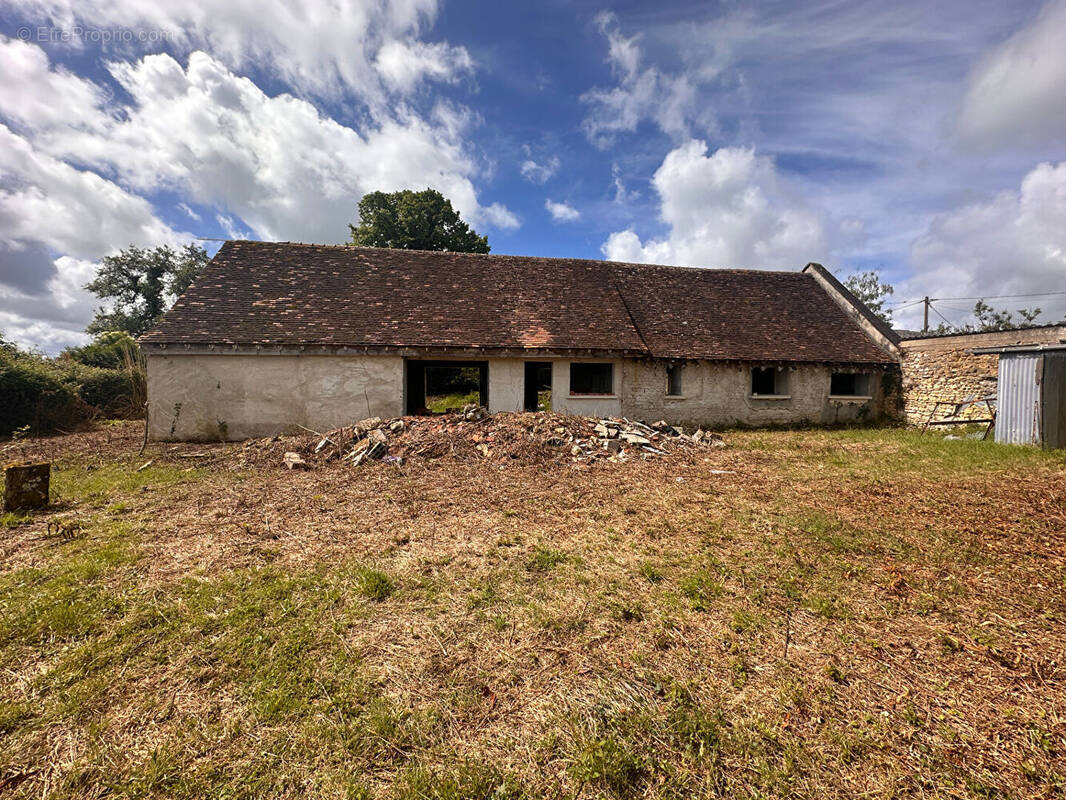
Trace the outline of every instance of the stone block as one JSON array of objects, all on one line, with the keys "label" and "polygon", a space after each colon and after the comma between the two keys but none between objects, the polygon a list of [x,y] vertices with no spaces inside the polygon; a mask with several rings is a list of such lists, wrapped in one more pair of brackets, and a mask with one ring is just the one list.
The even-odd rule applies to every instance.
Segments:
[{"label": "stone block", "polygon": [[10,464],[5,469],[5,485],[3,499],[3,506],[5,511],[45,507],[49,500],[50,472],[50,463],[38,463],[36,464]]}]

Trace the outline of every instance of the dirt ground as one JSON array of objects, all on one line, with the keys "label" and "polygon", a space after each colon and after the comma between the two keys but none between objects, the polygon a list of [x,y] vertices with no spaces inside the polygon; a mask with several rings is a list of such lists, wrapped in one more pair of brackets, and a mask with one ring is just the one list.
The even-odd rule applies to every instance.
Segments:
[{"label": "dirt ground", "polygon": [[237,444],[150,444],[142,455],[138,423],[117,423],[69,436],[0,445],[0,460],[52,460],[54,505],[44,513],[0,517],[0,793],[20,797],[902,797],[1066,797],[1066,455],[892,430],[730,432],[724,448],[696,448],[620,463],[482,458],[472,449],[351,467],[336,459],[289,472],[280,459],[288,449],[311,454],[317,436]]}]

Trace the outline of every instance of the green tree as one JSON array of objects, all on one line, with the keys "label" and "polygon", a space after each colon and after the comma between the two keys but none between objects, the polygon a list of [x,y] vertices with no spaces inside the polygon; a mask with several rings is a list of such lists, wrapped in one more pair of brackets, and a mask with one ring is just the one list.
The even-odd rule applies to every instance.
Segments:
[{"label": "green tree", "polygon": [[[938,334],[984,332],[1022,329],[1036,327],[1044,323],[1037,320],[1042,312],[1042,308],[1018,309],[1014,312],[1003,309],[997,309],[980,298],[975,304],[973,313],[977,323],[967,322],[957,325],[940,323],[933,333]],[[1014,313],[1021,317],[1020,321],[1015,320]]]},{"label": "green tree", "polygon": [[886,299],[894,293],[892,285],[881,281],[878,271],[866,271],[851,275],[844,281],[844,285],[877,316],[890,326],[892,322],[892,312],[885,307]]},{"label": "green tree", "polygon": [[1015,312],[1021,317],[1021,321],[1015,322],[1012,312],[996,309],[982,300],[977,300],[973,312],[974,316],[977,320],[977,331],[994,331],[1035,327],[1040,324],[1036,320],[1042,312],[1041,308],[1025,309],[1019,309]]},{"label": "green tree", "polygon": [[109,331],[123,331],[133,336],[138,336],[147,331],[161,316],[173,300],[185,291],[210,260],[204,248],[190,244],[177,251],[168,246],[147,249],[131,246],[115,255],[103,258],[98,274],[85,288],[109,303],[109,309],[99,308],[86,330],[93,335]]},{"label": "green tree", "polygon": [[486,236],[480,236],[465,223],[453,208],[450,201],[436,190],[428,189],[421,191],[403,190],[390,193],[372,192],[365,195],[358,204],[359,226],[350,225],[351,244],[372,247],[482,253],[490,252]]}]

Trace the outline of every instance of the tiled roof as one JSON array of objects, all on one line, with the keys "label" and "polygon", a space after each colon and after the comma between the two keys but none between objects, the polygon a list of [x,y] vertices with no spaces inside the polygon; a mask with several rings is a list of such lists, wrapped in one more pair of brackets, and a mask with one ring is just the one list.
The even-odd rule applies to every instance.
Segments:
[{"label": "tiled roof", "polygon": [[886,363],[895,360],[868,338],[811,276],[798,272],[690,269],[598,261],[242,241],[226,242],[203,274],[143,340],[145,344],[329,346],[447,350],[472,348],[639,355],[670,358],[853,363]]}]

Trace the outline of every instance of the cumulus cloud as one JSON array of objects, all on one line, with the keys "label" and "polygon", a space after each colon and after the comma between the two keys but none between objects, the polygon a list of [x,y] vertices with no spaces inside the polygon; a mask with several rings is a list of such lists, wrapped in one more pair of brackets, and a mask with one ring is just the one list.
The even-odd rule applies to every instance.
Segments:
[{"label": "cumulus cloud", "polygon": [[431,186],[443,192],[467,219],[507,228],[518,222],[503,206],[481,206],[471,179],[476,165],[463,148],[464,117],[444,111],[431,122],[409,113],[355,130],[321,114],[310,102],[284,94],[272,97],[206,53],[193,52],[185,68],[168,54],[148,55],[136,63],[117,62],[110,65],[111,74],[132,99],[121,115],[111,117],[105,134],[73,130],[47,140],[56,156],[75,158],[98,169],[113,171],[137,191],[175,190],[192,202],[216,206],[238,217],[262,238],[330,242],[341,240],[355,212],[355,202],[367,191]]},{"label": "cumulus cloud", "polygon": [[[972,204],[935,217],[926,232],[916,240],[911,250],[911,261],[918,275],[897,289],[898,296],[968,297],[1062,291],[1066,286],[1066,174],[1066,162],[1039,164],[1024,177],[1018,189],[1001,192],[987,201]],[[1025,299],[1010,307],[1041,306],[1048,322],[1066,315],[1064,297]],[[994,301],[995,306],[1009,302]]]},{"label": "cumulus cloud", "polygon": [[[99,109],[107,96],[97,85],[61,68],[51,70],[46,53],[39,46],[0,36],[0,73],[5,77],[0,83],[0,108],[13,123],[39,130],[73,126],[100,131],[107,120]],[[34,91],[26,91],[31,85]]]},{"label": "cumulus cloud", "polygon": [[[91,317],[92,299],[72,289],[70,274],[81,280],[87,264],[130,244],[148,246],[189,241],[193,235],[176,231],[160,220],[150,199],[164,192],[177,195],[190,222],[200,222],[199,205],[230,235],[326,242],[344,241],[347,223],[355,219],[357,200],[367,191],[433,187],[447,195],[467,221],[500,229],[518,228],[519,219],[501,203],[481,204],[473,183],[478,166],[463,144],[472,117],[464,108],[438,103],[426,119],[401,103],[387,115],[368,118],[357,130],[320,113],[312,103],[285,93],[271,96],[209,54],[193,51],[184,66],[168,54],[148,55],[134,62],[114,61],[106,66],[123,93],[119,95],[51,64],[38,46],[0,39],[0,66],[13,64],[20,81],[0,88],[0,116],[11,124],[0,126],[0,245],[7,259],[0,280],[0,323],[21,341],[40,335],[40,319],[54,319],[63,325],[67,342]],[[32,283],[41,300],[23,304]],[[52,106],[36,102],[41,96],[53,98]],[[26,279],[26,272],[38,274],[36,282]]]},{"label": "cumulus cloud", "polygon": [[38,149],[28,140],[0,124],[0,325],[8,336],[21,344],[60,347],[83,341],[81,331],[92,316],[94,300],[82,287],[91,279],[96,259],[126,245],[150,246],[187,241],[192,237],[175,231],[158,219],[149,201],[90,171],[79,169]]},{"label": "cumulus cloud", "polygon": [[596,25],[608,42],[607,61],[618,84],[609,88],[594,88],[582,95],[581,101],[589,106],[589,112],[582,125],[589,142],[602,149],[610,147],[619,133],[634,132],[642,121],[651,120],[668,134],[687,135],[693,119],[709,126],[712,120],[698,107],[696,86],[688,74],[670,74],[652,66],[643,67],[639,36],[626,37],[621,32],[617,18],[612,12],[603,12],[596,17]]},{"label": "cumulus cloud", "polygon": [[571,222],[579,220],[581,216],[580,212],[575,208],[564,202],[557,202],[547,199],[545,202],[545,208],[550,214],[553,220],[557,222]]},{"label": "cumulus cloud", "polygon": [[37,241],[55,251],[77,258],[92,259],[109,252],[118,245],[173,241],[176,235],[169,227],[158,220],[149,202],[90,171],[77,169],[63,161],[38,151],[27,139],[0,124],[0,175],[4,179],[0,194],[0,242]]},{"label": "cumulus cloud", "polygon": [[612,233],[601,249],[612,260],[698,266],[790,269],[824,258],[828,248],[825,224],[821,218],[778,173],[771,159],[759,156],[751,148],[721,148],[709,155],[706,143],[693,139],[669,152],[651,181],[659,197],[661,218],[669,228],[667,236],[643,241],[633,229]]},{"label": "cumulus cloud", "polygon": [[389,90],[409,91],[424,79],[449,79],[470,68],[471,59],[465,49],[444,44],[426,44],[416,38],[436,20],[439,0],[334,0],[328,3],[293,3],[286,0],[228,0],[224,3],[190,3],[177,0],[42,0],[3,1],[20,18],[33,21],[50,20],[61,30],[72,31],[76,25],[93,29],[121,29],[154,36],[184,54],[202,48],[232,69],[269,68],[283,80],[301,91],[319,95],[338,95],[343,91],[354,92],[374,107],[387,105]]},{"label": "cumulus cloud", "polygon": [[557,173],[561,166],[561,162],[558,156],[552,156],[541,163],[539,163],[531,158],[526,159],[520,166],[520,174],[526,179],[535,184],[543,185]]},{"label": "cumulus cloud", "polygon": [[1017,32],[982,58],[970,74],[958,121],[958,130],[963,142],[985,149],[1015,147],[1061,141],[1066,135],[1066,104],[1063,97],[1063,88],[1066,82],[1066,0],[1050,0],[1031,24]]}]

